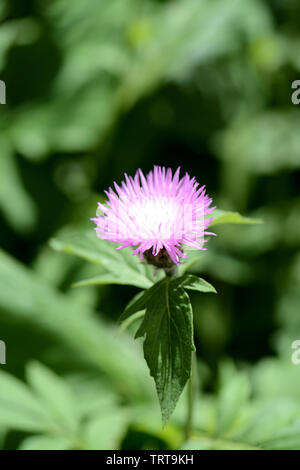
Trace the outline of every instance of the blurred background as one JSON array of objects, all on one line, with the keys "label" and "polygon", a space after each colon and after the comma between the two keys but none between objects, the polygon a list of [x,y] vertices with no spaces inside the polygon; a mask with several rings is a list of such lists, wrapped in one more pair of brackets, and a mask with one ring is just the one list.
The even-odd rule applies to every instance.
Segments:
[{"label": "blurred background", "polygon": [[[6,104],[0,107],[0,339],[6,342],[6,364],[0,365],[0,444],[2,449],[174,449],[178,448],[207,449],[281,448],[300,449],[300,359],[291,342],[300,339],[300,109],[291,103],[291,83],[300,77],[300,3],[296,0],[91,0],[26,0],[0,0],[0,79],[6,83]],[[141,352],[141,344],[133,340],[133,331],[117,333],[117,320],[129,299],[139,291],[137,287],[115,285],[72,287],[72,283],[98,273],[99,267],[67,253],[73,250],[48,241],[67,229],[76,232],[88,227],[105,188],[140,167],[146,173],[155,163],[175,169],[179,165],[206,186],[218,208],[264,219],[264,225],[227,225],[216,227],[217,236],[208,243],[208,250],[191,269],[215,285],[219,295],[192,295],[199,375],[192,441],[184,444],[185,395],[169,423],[163,430],[153,385]]]}]

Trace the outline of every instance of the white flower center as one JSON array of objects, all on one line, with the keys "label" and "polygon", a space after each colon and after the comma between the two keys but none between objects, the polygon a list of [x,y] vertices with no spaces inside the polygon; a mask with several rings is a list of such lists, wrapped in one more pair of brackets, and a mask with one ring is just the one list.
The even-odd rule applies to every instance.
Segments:
[{"label": "white flower center", "polygon": [[155,198],[139,200],[130,206],[129,216],[135,223],[139,227],[144,231],[148,231],[157,235],[160,234],[161,239],[168,238],[178,223],[179,216],[181,212],[179,203],[175,198],[171,198],[160,196]]}]

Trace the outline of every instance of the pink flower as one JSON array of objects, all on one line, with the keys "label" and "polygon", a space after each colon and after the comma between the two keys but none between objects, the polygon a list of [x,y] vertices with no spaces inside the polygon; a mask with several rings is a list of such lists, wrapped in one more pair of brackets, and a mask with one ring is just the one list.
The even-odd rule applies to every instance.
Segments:
[{"label": "pink flower", "polygon": [[198,183],[186,173],[181,179],[179,167],[173,176],[170,168],[155,166],[153,170],[145,177],[140,168],[136,173],[134,178],[126,176],[120,187],[114,182],[115,191],[111,188],[104,193],[109,197],[105,204],[98,203],[98,207],[102,214],[92,219],[96,225],[95,229],[99,238],[121,244],[117,249],[134,246],[133,254],[139,254],[141,258],[159,267],[164,267],[179,263],[181,257],[186,257],[183,251],[184,245],[197,249],[204,250],[205,235],[215,235],[205,230],[213,219],[208,217],[216,207],[210,207],[212,200],[205,192],[205,186],[199,187]]}]

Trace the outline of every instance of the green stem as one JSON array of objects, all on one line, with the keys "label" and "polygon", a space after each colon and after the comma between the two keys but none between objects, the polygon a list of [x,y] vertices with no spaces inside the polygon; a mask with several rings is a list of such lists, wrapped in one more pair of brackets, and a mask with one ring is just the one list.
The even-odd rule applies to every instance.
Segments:
[{"label": "green stem", "polygon": [[177,277],[178,273],[178,269],[176,265],[174,265],[168,268],[164,268],[164,269],[166,276],[171,277]]},{"label": "green stem", "polygon": [[195,351],[192,354],[192,362],[191,373],[190,378],[187,385],[187,412],[184,433],[184,440],[187,441],[190,437],[192,430],[193,424],[193,420],[195,400],[196,384],[197,361]]}]

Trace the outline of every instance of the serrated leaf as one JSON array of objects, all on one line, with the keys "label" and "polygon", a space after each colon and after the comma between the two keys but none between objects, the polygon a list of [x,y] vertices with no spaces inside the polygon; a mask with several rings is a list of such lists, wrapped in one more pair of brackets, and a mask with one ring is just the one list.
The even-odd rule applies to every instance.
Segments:
[{"label": "serrated leaf", "polygon": [[163,424],[165,425],[173,411],[186,383],[190,376],[191,362],[191,353],[195,348],[193,338],[193,327],[192,310],[188,296],[182,287],[169,278],[165,278],[147,291],[135,302],[133,310],[146,304],[146,311],[143,321],[136,334],[136,338],[144,336],[144,355],[150,370],[150,373],[154,379],[161,408]]},{"label": "serrated leaf", "polygon": [[240,214],[237,212],[226,211],[218,209],[216,209],[213,213],[212,215],[213,219],[209,226],[210,227],[221,224],[259,224],[263,223],[263,220],[254,218],[245,217]]},{"label": "serrated leaf", "polygon": [[145,335],[144,348],[144,355],[155,382],[162,413],[163,424],[165,424],[176,406],[177,401],[190,375],[191,363],[191,353],[195,348],[193,340],[193,319],[190,301],[185,289],[198,291],[204,293],[216,292],[215,288],[206,281],[193,275],[186,275],[176,278],[165,278],[157,283],[148,290],[138,293],[128,304],[120,318],[123,328],[130,319],[144,318],[136,334],[137,338]]},{"label": "serrated leaf", "polygon": [[[122,322],[132,315],[139,311],[141,311],[145,309],[148,301],[155,295],[160,288],[160,282],[157,282],[152,288],[139,293],[129,302],[124,311],[120,317],[119,321]],[[172,280],[172,286],[182,287],[185,289],[198,291],[204,293],[216,293],[215,288],[205,280],[194,275],[188,274],[179,277]]]}]

